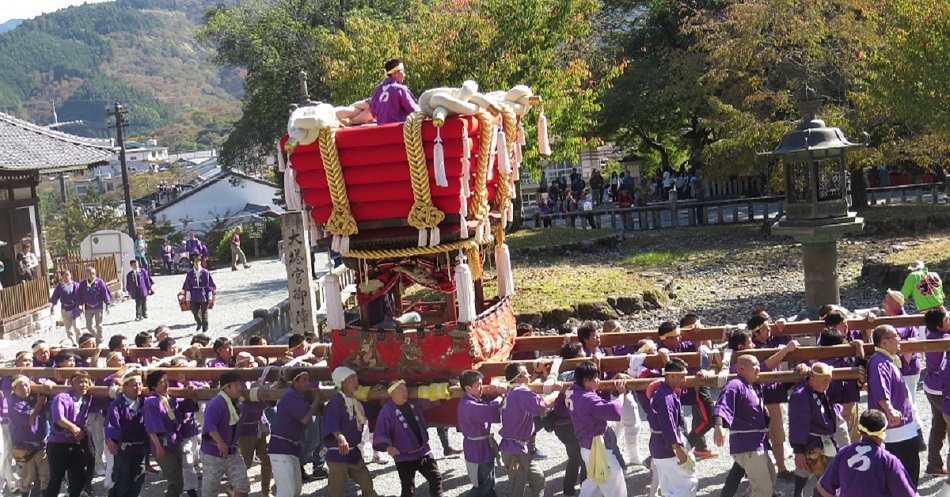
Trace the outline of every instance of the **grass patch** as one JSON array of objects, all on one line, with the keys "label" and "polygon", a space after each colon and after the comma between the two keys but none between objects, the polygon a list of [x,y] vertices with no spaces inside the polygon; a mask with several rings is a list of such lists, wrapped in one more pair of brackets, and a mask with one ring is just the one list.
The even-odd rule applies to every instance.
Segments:
[{"label": "grass patch", "polygon": [[898,265],[907,265],[914,261],[919,260],[925,261],[930,269],[942,268],[946,268],[950,267],[950,236],[940,236],[930,237],[911,246],[907,246],[893,252],[887,254],[886,258],[888,263]]},{"label": "grass patch", "polygon": [[[561,308],[566,308],[581,302],[605,302],[609,296],[627,296],[641,293],[645,290],[653,288],[652,282],[633,274],[628,274],[627,270],[620,267],[604,265],[575,265],[566,263],[542,263],[535,265],[518,265],[513,270],[515,290],[513,305],[516,312],[541,312]],[[484,285],[486,296],[497,294],[497,282],[492,271]]]},{"label": "grass patch", "polygon": [[507,235],[506,242],[511,250],[535,247],[547,247],[580,242],[580,241],[615,235],[616,231],[608,229],[601,229],[589,230],[566,228],[545,228],[543,229],[530,229],[520,230]]},{"label": "grass patch", "polygon": [[675,262],[684,261],[688,258],[689,252],[681,250],[662,250],[656,251],[642,252],[625,256],[620,262],[622,265],[636,268],[646,268],[669,267]]},{"label": "grass patch", "polygon": [[902,204],[900,205],[877,205],[862,209],[858,211],[859,216],[863,217],[867,223],[897,220],[904,220],[923,219],[933,214],[942,213],[950,213],[950,205],[946,204]]}]

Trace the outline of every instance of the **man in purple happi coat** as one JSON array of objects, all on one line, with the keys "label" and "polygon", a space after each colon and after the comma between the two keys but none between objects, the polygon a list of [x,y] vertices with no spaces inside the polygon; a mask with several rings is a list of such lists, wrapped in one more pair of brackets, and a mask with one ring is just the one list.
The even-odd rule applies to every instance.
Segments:
[{"label": "man in purple happi coat", "polygon": [[526,484],[530,486],[532,497],[540,497],[544,489],[544,473],[537,461],[531,455],[529,445],[530,440],[535,433],[535,418],[542,415],[549,405],[553,404],[560,392],[554,391],[544,396],[536,394],[526,387],[530,380],[530,376],[526,367],[521,363],[511,363],[506,366],[505,373],[506,380],[512,385],[506,394],[501,409],[501,417],[502,427],[499,432],[501,439],[499,447],[504,462],[509,471],[510,493],[511,497],[520,497],[524,495]]},{"label": "man in purple happi coat", "polygon": [[[621,421],[621,403],[619,399],[606,400],[596,392],[600,381],[600,373],[598,367],[592,362],[586,361],[579,364],[574,370],[574,382],[565,393],[565,402],[569,409],[572,421],[581,450],[582,459],[588,469],[588,478],[581,484],[580,497],[587,497],[601,493],[606,496],[626,497],[627,493],[622,467],[615,452],[616,447],[606,447],[602,440],[608,432],[608,422]],[[603,482],[595,482],[590,474],[592,451],[595,447],[594,439],[601,439],[595,448],[605,447],[608,466],[608,472]],[[616,385],[617,392],[622,396],[626,391],[624,384],[619,381]]]},{"label": "man in purple happi coat", "polygon": [[213,302],[217,289],[211,274],[207,269],[201,267],[200,257],[192,253],[191,260],[193,268],[188,272],[182,287],[182,293],[187,295],[190,304],[190,308],[196,323],[196,331],[208,332],[208,309],[211,302]]},{"label": "man in purple happi coat", "polygon": [[868,408],[882,410],[888,421],[885,440],[885,448],[902,462],[915,489],[919,478],[920,462],[918,452],[923,442],[920,435],[920,430],[914,418],[912,404],[900,371],[902,362],[899,356],[900,350],[900,337],[894,327],[889,325],[883,325],[875,328],[872,333],[872,338],[875,348],[875,353],[869,361],[867,369],[868,391]]},{"label": "man in purple happi coat", "polygon": [[108,311],[108,307],[111,302],[111,294],[105,283],[101,278],[97,277],[95,268],[91,267],[87,267],[86,272],[86,279],[80,283],[79,292],[79,301],[82,305],[86,320],[86,327],[87,331],[96,334],[97,339],[102,340],[102,327],[103,313]]},{"label": "man in purple happi coat", "polygon": [[[270,426],[267,418],[263,413],[271,406],[271,402],[249,399],[241,402],[239,408],[239,419],[236,436],[240,453],[247,467],[253,466],[256,457],[260,462],[261,494],[268,497],[271,493],[273,474],[272,462],[267,449],[268,440],[270,433]],[[259,368],[259,364],[250,352],[241,352],[235,358],[234,367],[241,368]]]},{"label": "man in purple happi coat", "polygon": [[760,389],[756,383],[759,373],[759,360],[753,355],[742,355],[737,360],[737,377],[729,381],[721,392],[713,412],[715,417],[714,440],[717,446],[723,446],[725,442],[723,427],[730,428],[730,452],[736,463],[744,469],[750,483],[749,497],[771,497],[776,479],[776,472],[767,452],[769,448],[768,435],[769,421]]},{"label": "man in purple happi coat", "polygon": [[[691,428],[687,436],[689,444],[692,446],[694,455],[700,459],[716,457],[720,454],[709,448],[705,438],[706,433],[713,427],[712,418],[713,404],[710,387],[684,388],[681,396],[683,404],[691,406]],[[699,352],[699,348],[694,342],[683,339],[682,330],[685,326],[689,329],[701,329],[702,325],[695,314],[689,314],[682,319],[679,326],[669,321],[661,323],[658,329],[659,347],[667,353]],[[688,368],[688,374],[697,375],[712,375],[712,373],[698,368]],[[708,342],[701,343],[708,346]]]},{"label": "man in purple happi coat", "polygon": [[816,487],[819,493],[824,497],[916,497],[917,493],[900,459],[881,447],[888,422],[884,414],[877,410],[872,409],[860,414],[859,429],[863,435],[862,441],[842,448],[831,461]]},{"label": "man in purple happi coat", "polygon": [[[149,372],[146,378],[146,384],[152,393],[143,401],[143,420],[151,442],[152,453],[161,468],[166,480],[165,497],[180,497],[184,487],[182,471],[182,426],[185,416],[178,400],[167,396],[168,382],[166,370],[157,369]],[[188,497],[197,497],[197,491],[190,491]],[[192,386],[188,389],[193,392],[196,388]]]},{"label": "man in purple happi coat", "polygon": [[109,497],[138,497],[144,482],[144,459],[147,451],[148,435],[144,424],[141,394],[142,383],[140,374],[133,372],[121,377],[122,391],[107,407],[104,422],[105,442],[109,452],[113,457],[111,480],[113,485],[109,490]]},{"label": "man in purple happi coat", "polygon": [[66,331],[66,336],[72,339],[78,343],[80,332],[77,321],[82,312],[79,296],[79,290],[80,284],[72,279],[70,271],[64,269],[59,272],[60,281],[55,288],[49,301],[52,307],[49,312],[53,313],[56,305],[60,304],[61,315]]},{"label": "man in purple happi coat", "polygon": [[[464,393],[459,403],[457,414],[458,428],[463,436],[463,450],[467,468],[467,473],[473,487],[465,497],[496,497],[494,463],[497,452],[497,447],[490,430],[492,424],[501,422],[501,397],[488,401],[483,398],[483,374],[477,371],[467,370],[460,374],[459,381]],[[503,390],[499,387],[492,386],[492,394],[500,394]]]},{"label": "man in purple happi coat", "polygon": [[[927,398],[931,413],[931,425],[927,444],[928,452],[928,461],[925,473],[933,475],[942,475],[947,474],[941,454],[945,441],[950,435],[950,426],[942,417],[944,397],[942,388],[941,367],[944,363],[945,351],[940,351],[925,352],[924,391]],[[936,340],[950,338],[950,317],[941,306],[927,311],[924,316],[926,330],[925,339],[930,340]]]},{"label": "man in purple happi coat", "polygon": [[362,433],[367,420],[362,403],[354,397],[359,384],[356,372],[344,365],[335,369],[331,375],[334,383],[341,392],[334,396],[325,404],[322,430],[326,451],[326,458],[329,472],[327,489],[329,497],[343,497],[346,492],[347,479],[351,477],[360,488],[363,497],[377,497],[372,480],[358,446],[362,439]]},{"label": "man in purple happi coat", "polygon": [[68,497],[79,497],[88,483],[87,479],[88,469],[93,463],[90,439],[86,429],[86,424],[91,403],[91,397],[88,393],[88,389],[91,384],[88,373],[81,371],[72,375],[69,380],[70,389],[55,396],[50,403],[51,423],[51,433],[48,439],[47,452],[50,471],[50,482],[44,497],[57,497],[64,478],[68,473],[69,485]]},{"label": "man in purple happi coat", "polygon": [[682,406],[680,397],[687,370],[686,362],[679,358],[673,358],[664,367],[664,379],[653,392],[650,398],[650,409],[646,412],[651,430],[649,447],[657,477],[660,494],[666,497],[695,497],[698,490],[698,480],[693,473],[694,460],[690,457],[685,435],[682,431]]},{"label": "man in purple happi coat", "polygon": [[221,375],[219,382],[220,393],[206,404],[202,428],[201,457],[203,470],[202,483],[202,495],[207,496],[218,495],[223,477],[227,475],[228,483],[235,497],[246,497],[251,491],[245,461],[237,449],[238,445],[237,428],[240,417],[236,404],[245,391],[245,383],[238,372],[230,371]]},{"label": "man in purple happi coat", "polygon": [[235,360],[233,352],[233,345],[229,338],[225,337],[218,337],[212,345],[212,349],[216,356],[207,363],[205,367],[216,368],[230,368],[235,366]]},{"label": "man in purple happi coat", "polygon": [[136,309],[136,322],[147,317],[147,297],[153,294],[153,281],[148,272],[145,268],[140,268],[136,259],[130,261],[131,270],[126,274],[126,290],[135,301]]},{"label": "man in purple happi coat", "polygon": [[34,481],[39,478],[41,491],[45,494],[49,483],[49,467],[46,453],[49,417],[47,406],[48,396],[34,391],[29,378],[22,376],[12,377],[12,392],[4,392],[9,405],[7,414],[11,431],[12,449],[29,452],[19,457],[14,456],[19,476],[19,490],[22,497],[29,497]]},{"label": "man in purple happi coat", "polygon": [[206,251],[205,245],[199,240],[193,232],[189,232],[185,243],[185,247],[188,253],[192,255],[197,255],[200,257],[205,255]]},{"label": "man in purple happi coat", "polygon": [[299,497],[303,483],[302,474],[302,465],[300,464],[301,444],[306,426],[311,423],[320,406],[320,395],[314,395],[314,401],[309,403],[305,397],[310,389],[310,376],[306,369],[296,369],[291,372],[290,387],[278,402],[268,446],[268,452],[271,459],[276,487],[276,497]]},{"label": "man in purple happi coat", "polygon": [[789,399],[788,414],[789,442],[793,449],[796,470],[795,479],[794,497],[802,497],[805,486],[811,474],[820,477],[825,468],[837,451],[837,445],[834,440],[840,408],[831,402],[826,394],[832,379],[832,368],[825,363],[815,362],[807,372],[807,378],[796,385]]},{"label": "man in purple happi coat", "polygon": [[377,418],[373,439],[373,450],[384,451],[393,457],[401,484],[401,497],[412,497],[415,490],[414,479],[417,471],[428,481],[430,497],[442,497],[442,476],[437,463],[431,452],[425,419],[422,413],[425,408],[434,407],[435,403],[420,399],[413,402],[409,401],[405,380],[397,380],[388,389],[391,398],[382,408]]},{"label": "man in purple happi coat", "polygon": [[397,59],[390,59],[384,64],[386,79],[376,87],[370,101],[370,109],[378,124],[383,124],[404,122],[409,115],[420,110],[413,94],[404,83],[405,77],[405,69],[403,63]]},{"label": "man in purple happi coat", "polygon": [[[945,360],[941,365],[940,381],[942,385],[942,401],[941,412],[944,423],[950,423],[950,365],[948,365],[948,361]],[[942,496],[950,495],[950,476],[948,476],[944,486],[940,494]],[[937,308],[927,312],[929,313],[942,308]]]}]

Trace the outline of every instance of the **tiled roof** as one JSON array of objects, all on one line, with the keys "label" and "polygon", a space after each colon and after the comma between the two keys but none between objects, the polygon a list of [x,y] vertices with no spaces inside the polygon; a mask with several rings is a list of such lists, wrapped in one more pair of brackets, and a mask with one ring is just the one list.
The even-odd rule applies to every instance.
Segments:
[{"label": "tiled roof", "polygon": [[109,157],[116,153],[109,140],[98,140],[80,137],[53,130],[18,119],[6,114],[0,113],[0,171],[15,171],[54,170],[83,167],[104,162]]}]

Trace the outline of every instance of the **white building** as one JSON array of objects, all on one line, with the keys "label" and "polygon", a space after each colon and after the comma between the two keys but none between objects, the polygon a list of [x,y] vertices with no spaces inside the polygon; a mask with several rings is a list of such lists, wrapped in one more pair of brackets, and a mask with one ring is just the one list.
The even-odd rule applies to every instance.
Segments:
[{"label": "white building", "polygon": [[151,214],[153,222],[160,223],[168,222],[178,230],[187,229],[202,232],[211,228],[217,218],[235,218],[253,214],[258,215],[268,212],[278,214],[283,212],[283,208],[273,203],[279,189],[276,184],[247,176],[238,172],[228,171],[216,176],[181,195],[176,200],[156,208]]}]

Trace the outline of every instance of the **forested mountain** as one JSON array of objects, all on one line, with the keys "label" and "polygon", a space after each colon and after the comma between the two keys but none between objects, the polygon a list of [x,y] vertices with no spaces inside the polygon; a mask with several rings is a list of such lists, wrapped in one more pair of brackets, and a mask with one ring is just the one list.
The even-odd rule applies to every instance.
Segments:
[{"label": "forested mountain", "polygon": [[26,21],[0,36],[0,110],[42,124],[52,123],[54,104],[59,122],[83,120],[83,124],[63,126],[64,131],[86,136],[105,137],[112,133],[107,127],[105,107],[118,101],[129,106],[130,135],[156,136],[165,145],[186,148],[219,144],[239,112],[244,75],[242,70],[217,67],[209,62],[211,51],[195,41],[193,34],[206,10],[221,3],[215,0],[118,0],[113,3],[88,4],[64,9]]},{"label": "forested mountain", "polygon": [[23,19],[12,19],[0,24],[0,33],[4,33],[13,29],[23,22]]}]

